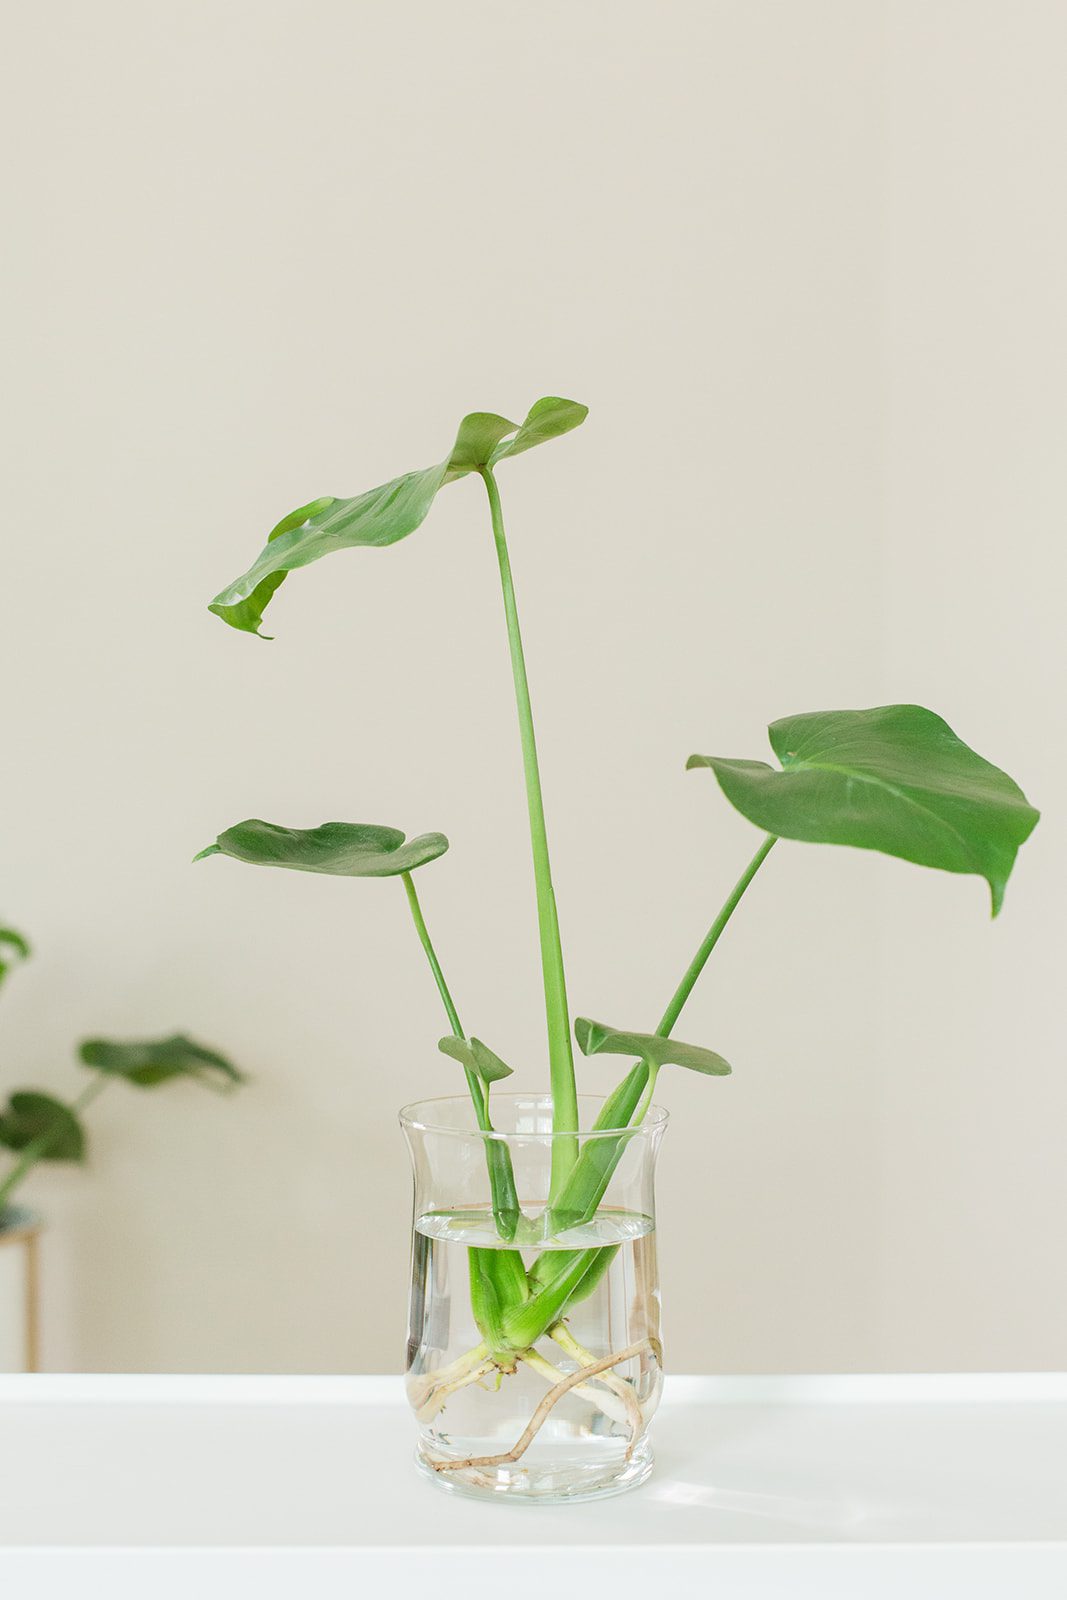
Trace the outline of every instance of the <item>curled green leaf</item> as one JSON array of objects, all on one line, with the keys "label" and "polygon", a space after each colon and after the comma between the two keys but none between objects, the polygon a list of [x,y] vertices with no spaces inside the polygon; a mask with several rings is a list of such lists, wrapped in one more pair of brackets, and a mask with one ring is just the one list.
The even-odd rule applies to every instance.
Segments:
[{"label": "curled green leaf", "polygon": [[788,717],[770,725],[769,739],[782,771],[762,762],[693,755],[686,765],[712,768],[727,799],[745,816],[769,834],[791,839],[871,849],[931,868],[984,877],[990,887],[993,915],[999,911],[1017,852],[1040,818],[1012,778],[964,744],[942,718],[921,706],[903,704],[860,710],[822,712]]},{"label": "curled green leaf", "polygon": [[636,1056],[648,1067],[657,1070],[664,1065],[676,1065],[708,1075],[729,1075],[732,1069],[720,1055],[705,1048],[686,1044],[667,1036],[616,1030],[587,1018],[577,1018],[575,1024],[575,1034],[583,1054],[589,1056],[597,1054]]},{"label": "curled green leaf", "polygon": [[178,1077],[188,1077],[209,1084],[234,1086],[243,1081],[243,1075],[222,1055],[198,1044],[184,1035],[173,1035],[158,1040],[124,1041],[89,1039],[82,1042],[78,1053],[83,1064],[100,1072],[122,1078],[138,1087],[150,1087]]},{"label": "curled green leaf", "polygon": [[308,830],[292,829],[251,818],[226,830],[193,860],[221,854],[243,862],[348,877],[388,877],[406,873],[443,855],[448,848],[448,840],[440,833],[425,834],[408,841],[402,830],[380,825],[329,822]]},{"label": "curled green leaf", "polygon": [[546,397],[537,401],[531,408],[525,420],[512,436],[501,439],[491,451],[488,464],[494,466],[501,460],[516,455],[575,429],[583,422],[588,414],[588,408],[580,403],[556,397]]},{"label": "curled green leaf", "polygon": [[511,1075],[513,1070],[480,1040],[475,1037],[467,1039],[449,1035],[438,1040],[439,1050],[476,1074],[484,1083],[489,1084]]},{"label": "curled green leaf", "polygon": [[290,513],[275,527],[253,565],[214,599],[209,609],[234,628],[259,635],[265,607],[287,573],[337,550],[355,547],[383,548],[406,537],[422,524],[442,486],[572,430],[584,420],[588,408],[572,401],[549,397],[536,402],[521,426],[493,413],[472,413],[463,418],[450,454],[435,466],[405,474],[353,498],[322,497]]},{"label": "curled green leaf", "polygon": [[[274,568],[258,581],[245,598],[227,606],[220,606],[217,602],[210,605],[208,609],[239,630],[253,633],[265,638],[270,637],[259,633],[265,607],[288,573],[286,568]],[[334,503],[334,498],[327,495],[291,512],[278,523],[268,536],[267,548],[277,539],[298,529],[315,517],[322,517]]]}]

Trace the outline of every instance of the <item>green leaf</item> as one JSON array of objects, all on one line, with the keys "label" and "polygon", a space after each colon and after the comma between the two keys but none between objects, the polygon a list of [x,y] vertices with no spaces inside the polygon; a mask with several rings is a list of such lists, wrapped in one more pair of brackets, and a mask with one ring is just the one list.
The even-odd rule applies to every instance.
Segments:
[{"label": "green leaf", "polygon": [[351,499],[323,497],[297,509],[279,523],[251,568],[217,596],[208,609],[239,630],[259,635],[264,609],[287,572],[306,565],[334,551],[352,547],[385,547],[409,535],[422,524],[441,486],[569,431],[583,421],[588,408],[550,396],[535,403],[521,427],[493,413],[471,413],[462,420],[449,457],[436,465],[403,475]]},{"label": "green leaf", "polygon": [[184,1035],[174,1035],[159,1040],[121,1041],[94,1039],[83,1041],[79,1047],[79,1059],[87,1066],[104,1073],[120,1077],[140,1087],[150,1087],[178,1077],[189,1077],[213,1086],[217,1084],[236,1085],[243,1081],[243,1075],[223,1056],[196,1043]]},{"label": "green leaf", "polygon": [[513,1070],[478,1038],[465,1039],[450,1035],[440,1039],[437,1044],[440,1051],[476,1073],[487,1085],[511,1075]]},{"label": "green leaf", "polygon": [[791,839],[872,849],[924,866],[983,877],[990,886],[993,916],[997,915],[1018,850],[1040,817],[1012,778],[965,745],[942,718],[918,705],[893,705],[866,710],[822,712],[785,718],[771,725],[768,737],[783,770],[758,762],[693,755],[686,765],[712,767],[725,796],[748,819],[770,834]]},{"label": "green leaf", "polygon": [[577,1018],[575,1024],[575,1032],[581,1051],[587,1056],[598,1054],[637,1056],[649,1067],[657,1069],[664,1065],[676,1065],[708,1075],[729,1075],[732,1069],[721,1056],[705,1048],[686,1044],[662,1035],[618,1031],[586,1018]]},{"label": "green leaf", "polygon": [[38,1159],[52,1161],[83,1161],[85,1153],[85,1135],[82,1126],[74,1112],[65,1104],[46,1094],[34,1091],[17,1091],[11,1094],[6,1108],[0,1112],[0,1143],[13,1151],[21,1151],[36,1141],[44,1141]]},{"label": "green leaf", "polygon": [[523,423],[512,438],[501,441],[492,452],[489,464],[495,466],[500,460],[516,455],[568,432],[579,426],[588,414],[588,407],[572,401],[555,397],[545,397],[534,404]]},{"label": "green leaf", "polygon": [[252,818],[222,832],[215,843],[199,853],[194,861],[219,853],[248,863],[349,877],[388,877],[408,872],[445,854],[449,841],[440,833],[425,834],[408,841],[401,830],[379,825],[330,822],[309,830],[291,829]]},{"label": "green leaf", "polygon": [[28,959],[31,953],[28,941],[14,929],[0,926],[0,983],[16,961]]},{"label": "green leaf", "polygon": [[[208,608],[236,628],[258,634],[265,607],[286,576],[284,568],[271,572],[260,581],[246,598],[227,608],[220,608],[217,602]],[[290,513],[278,523],[268,536],[267,545],[300,527],[311,518],[325,513],[334,502],[332,497],[322,497]]]}]

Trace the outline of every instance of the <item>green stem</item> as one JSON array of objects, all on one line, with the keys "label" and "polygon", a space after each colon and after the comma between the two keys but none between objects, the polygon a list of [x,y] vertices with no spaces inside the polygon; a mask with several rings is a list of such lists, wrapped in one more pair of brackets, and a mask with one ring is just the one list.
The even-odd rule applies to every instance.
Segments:
[{"label": "green stem", "polygon": [[[512,1240],[518,1224],[519,1208],[509,1148],[502,1140],[486,1140],[485,1152],[493,1200],[494,1217],[501,1237]],[[415,927],[435,980],[453,1035],[458,1038],[465,1038],[461,1022],[429,934],[410,872],[401,875]],[[479,1127],[486,1134],[494,1131],[489,1109],[489,1086],[469,1067],[463,1069]]]},{"label": "green stem", "polygon": [[429,934],[411,874],[405,871],[401,876],[417,933],[427,958],[446,1012],[454,1036],[461,1038],[465,1036],[458,1014]]},{"label": "green stem", "polygon": [[[26,1145],[19,1154],[18,1158],[0,1182],[0,1211],[2,1211],[12,1193],[38,1162],[43,1159],[59,1135],[59,1128],[43,1133]],[[110,1080],[105,1073],[96,1073],[82,1093],[69,1105],[70,1112],[76,1116],[93,1102],[108,1084]]]},{"label": "green stem", "polygon": [[[401,876],[416,930],[429,964],[454,1036],[460,1038],[465,1038],[461,1022],[428,931],[411,874],[405,871]],[[469,1067],[465,1067],[464,1072],[480,1128],[485,1131],[492,1129],[488,1114],[487,1093],[481,1079]]]},{"label": "green stem", "polygon": [[639,1127],[643,1121],[651,1104],[656,1084],[659,1069],[653,1065],[648,1072],[648,1079],[644,1093],[634,1114],[633,1121],[634,1125]]},{"label": "green stem", "polygon": [[[616,1139],[588,1140],[568,1181],[557,1197],[554,1217],[558,1227],[573,1227],[589,1220],[596,1211],[631,1134],[627,1133]],[[656,1030],[661,1036],[669,1035],[711,953],[746,890],[777,838],[768,835],[732,890],[689,965]],[[645,1062],[637,1062],[604,1103],[595,1125],[596,1129],[638,1127],[650,1104],[656,1076]]]},{"label": "green stem", "polygon": [[[636,1132],[650,1104],[657,1073],[639,1061],[605,1101],[596,1127],[628,1129],[613,1139],[592,1139],[584,1145],[579,1159],[552,1212],[557,1227],[571,1227],[587,1221],[594,1215],[629,1140]],[[527,1275],[532,1295],[500,1319],[496,1331],[506,1353],[525,1340],[531,1344],[556,1320],[595,1289],[617,1252],[614,1246],[542,1253]],[[777,838],[768,835],[731,892],[696,953],[663,1016],[658,1032],[666,1037],[674,1025],[723,930]]]},{"label": "green stem", "polygon": [[669,1036],[712,951],[752,880],[775,843],[777,837],[768,834],[732,890],[689,965],[661,1019],[657,1033],[663,1036]]},{"label": "green stem", "polygon": [[73,1114],[78,1115],[90,1105],[108,1086],[111,1080],[107,1074],[98,1071],[93,1077],[80,1095],[76,1097],[69,1108]]},{"label": "green stem", "polygon": [[[553,888],[531,702],[510,563],[497,484],[489,466],[480,469],[488,495],[505,612],[519,724],[533,858],[546,1013],[553,1112],[553,1129],[556,1134],[576,1134],[579,1124],[568,1005],[557,912]],[[553,1140],[550,1200],[556,1196],[574,1165],[578,1154],[577,1139],[557,1138]]]}]

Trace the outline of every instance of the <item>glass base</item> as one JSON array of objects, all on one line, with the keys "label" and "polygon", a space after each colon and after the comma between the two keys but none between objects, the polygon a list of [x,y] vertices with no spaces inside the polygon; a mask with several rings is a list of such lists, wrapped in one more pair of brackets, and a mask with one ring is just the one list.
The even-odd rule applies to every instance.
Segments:
[{"label": "glass base", "polygon": [[645,1482],[653,1470],[655,1456],[647,1439],[641,1439],[628,1460],[612,1450],[610,1460],[571,1462],[537,1461],[525,1466],[522,1460],[503,1466],[459,1469],[453,1471],[436,1469],[420,1447],[415,1456],[418,1470],[446,1492],[471,1498],[543,1505],[588,1501],[621,1494]]}]

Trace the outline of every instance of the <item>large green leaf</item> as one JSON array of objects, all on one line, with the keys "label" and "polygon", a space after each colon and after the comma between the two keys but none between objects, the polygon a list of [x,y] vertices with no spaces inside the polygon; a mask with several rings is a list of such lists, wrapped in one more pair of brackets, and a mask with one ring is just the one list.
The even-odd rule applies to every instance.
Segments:
[{"label": "large green leaf", "polygon": [[616,1030],[581,1016],[575,1020],[575,1034],[582,1052],[587,1056],[598,1054],[637,1056],[648,1066],[657,1070],[664,1065],[676,1065],[708,1075],[729,1075],[732,1069],[720,1055],[702,1047],[686,1044],[667,1036]]},{"label": "large green leaf", "polygon": [[0,926],[0,983],[15,962],[27,959],[30,955],[30,947],[27,940],[14,929]]},{"label": "large green leaf", "polygon": [[448,483],[570,431],[585,419],[587,408],[575,402],[548,396],[536,403],[520,426],[492,413],[472,413],[463,418],[450,454],[436,465],[404,475],[353,498],[322,497],[294,511],[277,525],[253,566],[218,595],[208,609],[239,630],[259,635],[264,609],[287,572],[306,565],[333,551],[356,546],[384,547],[408,536],[423,522],[439,490]]},{"label": "large green leaf", "polygon": [[465,1039],[449,1034],[438,1041],[439,1050],[476,1074],[485,1084],[490,1084],[512,1074],[513,1069],[476,1037]]},{"label": "large green leaf", "polygon": [[243,1081],[243,1076],[225,1057],[196,1043],[185,1035],[174,1035],[157,1040],[121,1041],[94,1039],[83,1041],[79,1047],[79,1057],[85,1065],[101,1072],[123,1078],[139,1087],[150,1087],[178,1077],[190,1077],[210,1085],[233,1086]]},{"label": "large green leaf", "polygon": [[387,826],[330,822],[308,830],[290,829],[253,818],[233,826],[218,836],[216,843],[199,852],[194,861],[219,853],[244,862],[347,877],[386,877],[408,872],[446,853],[448,841],[441,833],[430,833],[407,841],[404,832]]},{"label": "large green leaf", "polygon": [[821,712],[785,718],[769,726],[769,738],[782,770],[761,762],[693,755],[687,765],[711,767],[726,797],[745,817],[770,834],[791,839],[872,849],[925,866],[984,877],[991,890],[993,915],[998,913],[1018,850],[1040,817],[1011,778],[964,744],[942,718],[918,705],[895,705],[864,710]]},{"label": "large green leaf", "polygon": [[53,1161],[80,1161],[84,1159],[86,1141],[83,1128],[76,1115],[68,1106],[49,1095],[35,1091],[17,1091],[11,1094],[7,1106],[0,1113],[0,1145],[19,1152],[41,1140],[39,1159]]}]

